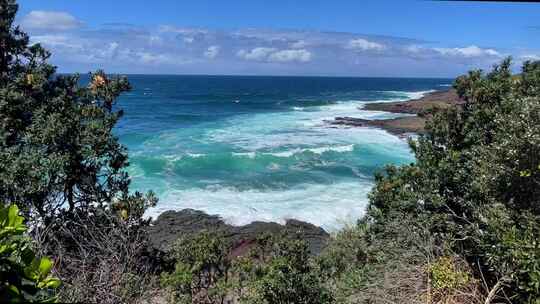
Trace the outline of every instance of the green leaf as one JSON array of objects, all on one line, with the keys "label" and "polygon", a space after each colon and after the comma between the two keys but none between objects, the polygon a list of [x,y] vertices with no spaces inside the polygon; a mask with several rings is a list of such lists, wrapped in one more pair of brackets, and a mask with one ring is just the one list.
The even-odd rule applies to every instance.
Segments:
[{"label": "green leaf", "polygon": [[46,283],[46,287],[49,288],[56,289],[60,287],[61,283],[61,281],[59,279],[55,278],[49,278],[51,279],[47,279]]},{"label": "green leaf", "polygon": [[19,220],[19,210],[17,206],[16,205],[12,205],[9,207],[8,214],[8,226],[11,227],[16,227]]},{"label": "green leaf", "polygon": [[53,263],[49,258],[42,258],[40,262],[39,269],[41,276],[43,277],[49,274],[50,270],[52,269]]},{"label": "green leaf", "polygon": [[9,285],[7,288],[10,294],[12,294],[18,296],[20,295],[20,291],[19,290],[16,286],[12,285]]},{"label": "green leaf", "polygon": [[21,255],[21,259],[24,264],[27,265],[31,264],[34,259],[35,259],[35,255],[31,248],[30,249],[27,245],[25,248],[20,251],[22,251]]},{"label": "green leaf", "polygon": [[39,272],[40,262],[38,259],[34,259],[24,270],[24,273],[27,278],[33,281],[37,281],[39,278]]}]

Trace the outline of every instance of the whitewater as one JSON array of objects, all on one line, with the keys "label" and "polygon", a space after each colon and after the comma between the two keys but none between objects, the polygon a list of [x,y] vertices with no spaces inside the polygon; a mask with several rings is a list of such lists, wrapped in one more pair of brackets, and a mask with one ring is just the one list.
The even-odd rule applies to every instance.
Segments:
[{"label": "whitewater", "polygon": [[[369,193],[374,183],[373,174],[388,164],[406,164],[414,160],[406,140],[375,128],[337,128],[329,126],[325,121],[340,116],[374,119],[392,118],[402,115],[361,109],[367,103],[415,99],[446,82],[442,80],[420,80],[412,86],[410,81],[389,85],[385,91],[385,80],[371,86],[360,80],[346,80],[351,84],[344,89],[336,79],[325,87],[324,79],[315,80],[323,84],[316,86],[310,78],[301,90],[287,84],[280,79],[260,84],[261,79],[229,79],[212,84],[205,78],[188,79],[191,86],[182,87],[181,79],[143,77],[139,81],[142,88],[124,96],[121,101],[127,116],[117,131],[121,141],[128,147],[131,164],[128,171],[132,179],[132,189],[143,191],[154,190],[160,199],[159,204],[147,212],[147,216],[156,217],[163,211],[189,208],[219,215],[230,224],[241,225],[256,221],[268,221],[283,222],[290,218],[306,221],[332,231],[353,223],[365,213]],[[227,87],[232,83],[237,84],[235,88]]]}]

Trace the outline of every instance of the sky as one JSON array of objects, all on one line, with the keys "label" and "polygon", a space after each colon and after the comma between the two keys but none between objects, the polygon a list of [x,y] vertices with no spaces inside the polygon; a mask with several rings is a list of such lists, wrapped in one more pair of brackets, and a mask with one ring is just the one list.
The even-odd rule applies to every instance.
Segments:
[{"label": "sky", "polygon": [[53,52],[52,63],[58,66],[60,72],[86,72],[102,68],[108,72],[131,74],[206,74],[229,75],[303,75],[326,76],[409,77],[453,77],[474,68],[487,69],[507,56],[513,56],[516,71],[524,60],[540,60],[540,3],[495,3],[399,0],[271,0],[236,0],[232,1],[208,0],[187,1],[169,0],[96,0],[90,1],[44,0],[19,0],[20,8],[17,23],[30,34],[32,42],[39,42]]}]

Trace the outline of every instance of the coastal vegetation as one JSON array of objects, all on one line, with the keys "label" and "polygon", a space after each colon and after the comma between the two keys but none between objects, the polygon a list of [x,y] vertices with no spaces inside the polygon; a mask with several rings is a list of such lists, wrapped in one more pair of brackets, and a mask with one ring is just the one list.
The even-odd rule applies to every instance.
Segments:
[{"label": "coastal vegetation", "polygon": [[58,75],[48,60],[51,55],[38,44],[30,45],[28,36],[13,24],[18,7],[14,0],[0,0],[0,201],[0,301],[116,303],[319,303],[540,303],[540,84],[540,62],[525,62],[519,75],[512,75],[510,58],[505,60],[488,72],[477,70],[457,78],[453,86],[460,102],[423,113],[426,120],[424,133],[409,143],[417,161],[405,166],[389,166],[376,175],[366,216],[335,234],[322,252],[313,253],[300,234],[263,234],[239,247],[218,229],[182,235],[166,252],[152,247],[148,234],[150,221],[142,217],[145,210],[157,203],[156,196],[132,191],[126,169],[129,164],[127,152],[112,131],[123,114],[114,101],[130,88],[127,78],[110,76],[101,71],[89,75],[89,83],[83,85],[78,75]]},{"label": "coastal vegetation", "polygon": [[2,302],[29,302],[33,301],[46,302],[55,302],[54,292],[60,285],[60,280],[51,275],[53,263],[49,258],[45,257],[37,258],[34,252],[31,244],[31,240],[24,236],[28,228],[23,224],[24,218],[19,215],[19,208],[15,205],[8,206],[0,206],[0,281],[2,285],[0,289],[0,298]]},{"label": "coastal vegetation", "polygon": [[[146,258],[143,228],[148,222],[142,219],[143,210],[156,202],[152,194],[130,193],[129,178],[125,171],[128,161],[126,150],[111,132],[123,113],[114,106],[116,98],[130,88],[126,78],[112,77],[100,71],[90,75],[90,84],[81,87],[78,75],[58,75],[55,68],[47,62],[51,54],[38,44],[30,45],[28,35],[13,23],[19,6],[12,0],[1,0],[0,7],[0,198],[4,203],[17,205],[29,228],[26,234],[34,239],[34,245],[38,258],[49,255],[54,261],[54,273],[63,283],[57,294],[61,302],[93,302],[106,303],[129,302],[134,294],[140,294],[144,289],[131,287],[135,284],[144,284],[147,271],[141,271],[153,265]],[[0,277],[0,295],[12,289],[12,280],[19,280],[8,275]],[[17,243],[4,245],[16,249],[9,259],[26,263],[28,255],[18,251]]]}]

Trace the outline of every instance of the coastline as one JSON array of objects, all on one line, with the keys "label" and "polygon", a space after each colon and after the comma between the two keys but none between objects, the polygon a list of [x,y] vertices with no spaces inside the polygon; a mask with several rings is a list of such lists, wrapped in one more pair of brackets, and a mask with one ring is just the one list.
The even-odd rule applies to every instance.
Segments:
[{"label": "coastline", "polygon": [[170,251],[171,247],[177,239],[184,235],[193,235],[204,231],[211,232],[216,232],[222,235],[231,242],[233,246],[230,255],[239,256],[243,255],[251,248],[257,244],[257,239],[267,234],[276,235],[280,235],[293,238],[299,238],[304,240],[308,243],[309,251],[312,255],[319,255],[326,246],[330,238],[330,234],[322,228],[309,223],[293,219],[288,219],[284,225],[273,222],[268,222],[254,221],[247,225],[237,226],[230,225],[224,222],[223,218],[218,215],[210,215],[202,211],[190,209],[184,209],[179,211],[165,211],[152,221],[151,225],[147,229],[150,242],[155,250],[166,253]]},{"label": "coastline", "polygon": [[394,135],[403,136],[411,133],[420,134],[424,132],[425,128],[425,124],[430,115],[430,111],[447,108],[462,104],[463,102],[458,96],[454,89],[438,91],[429,93],[418,99],[414,99],[406,101],[373,103],[367,104],[358,110],[382,111],[392,113],[407,114],[411,115],[390,119],[372,120],[362,119],[351,117],[337,117],[326,122],[332,126],[349,127],[373,127],[380,128]]},{"label": "coastline", "polygon": [[[167,252],[174,241],[182,235],[198,233],[202,231],[213,231],[221,233],[234,244],[230,254],[241,255],[255,245],[257,238],[262,235],[267,234],[295,236],[308,241],[311,254],[318,255],[325,247],[330,237],[329,233],[322,228],[311,223],[294,219],[287,220],[285,224],[270,222],[254,221],[246,225],[238,226],[227,224],[220,215],[211,215],[199,210],[184,209],[177,211],[165,211],[155,218],[148,230],[151,242],[155,249],[162,252]],[[334,127],[373,127],[382,129],[394,135],[403,136],[410,134],[418,134],[424,131],[425,123],[429,116],[428,111],[451,107],[462,103],[454,89],[431,92],[419,98],[394,102],[381,102],[367,104],[359,110],[381,111],[409,115],[391,119],[371,120],[349,117],[337,117],[330,121],[324,121]]]}]

